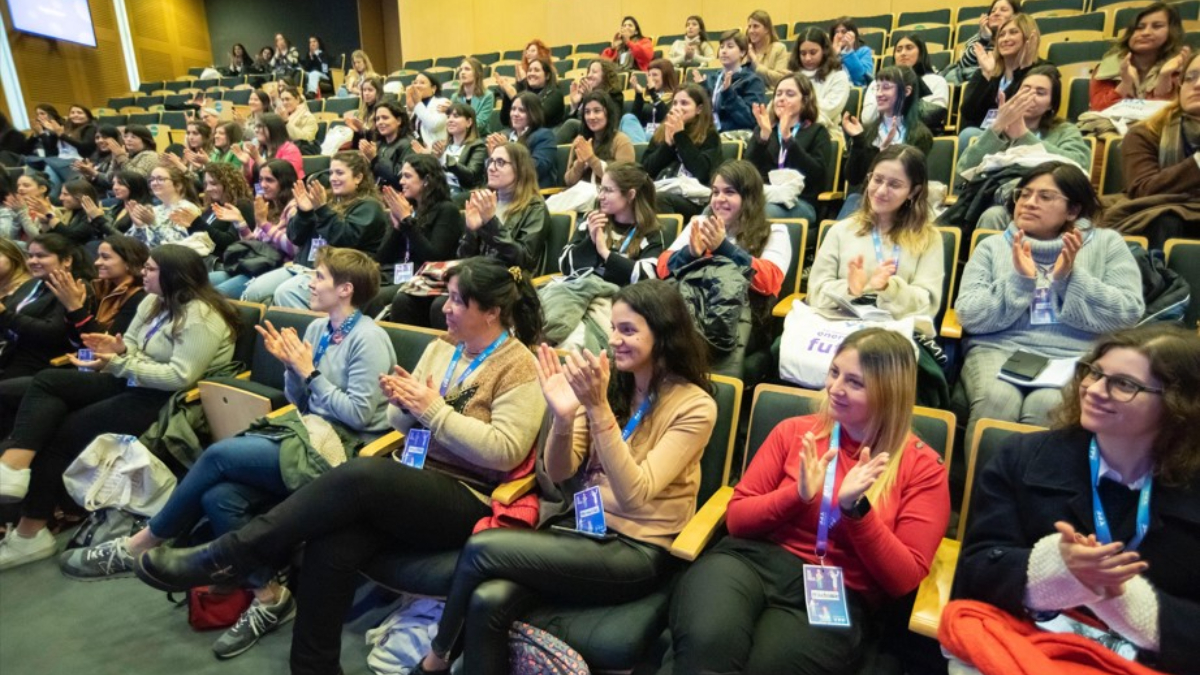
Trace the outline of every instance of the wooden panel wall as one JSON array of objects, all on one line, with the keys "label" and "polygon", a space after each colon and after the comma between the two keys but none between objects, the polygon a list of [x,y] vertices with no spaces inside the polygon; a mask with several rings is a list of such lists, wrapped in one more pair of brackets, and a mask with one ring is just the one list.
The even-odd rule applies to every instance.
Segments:
[{"label": "wooden panel wall", "polygon": [[142,81],[170,80],[187,73],[189,68],[210,66],[213,60],[205,8],[203,0],[126,0],[126,4],[134,48]]},{"label": "wooden panel wall", "polygon": [[106,101],[108,97],[121,94],[129,89],[112,0],[89,0],[96,33],[97,47],[93,48],[58,41],[13,31],[7,3],[1,3],[9,31],[6,37],[9,41],[29,116],[34,117],[33,107],[42,102],[52,104],[64,115],[72,103],[96,106]]},{"label": "wooden panel wall", "polygon": [[[112,0],[89,0],[97,41],[96,49],[12,31],[7,3],[0,3],[10,30],[7,35],[21,83],[26,107],[32,119],[34,106],[43,102],[52,104],[64,114],[73,102],[95,107],[106,105],[108,99],[128,92],[129,86]],[[187,68],[212,64],[212,58],[203,0],[125,0],[139,71],[143,81],[172,79],[187,72]]]},{"label": "wooden panel wall", "polygon": [[[600,41],[612,38],[625,14],[636,16],[647,36],[683,32],[684,17],[693,14],[703,16],[710,31],[744,26],[747,15],[755,9],[766,9],[776,23],[792,23],[803,20],[832,18],[839,13],[839,8],[818,3],[793,0],[756,0],[744,3],[724,0],[499,0],[462,0],[455,21],[448,21],[444,5],[432,2],[398,1],[405,60],[460,54],[519,49],[530,39],[538,36],[550,45]],[[948,3],[935,0],[861,0],[843,11],[858,16],[943,7]],[[984,4],[982,0],[949,0],[950,7]]]}]

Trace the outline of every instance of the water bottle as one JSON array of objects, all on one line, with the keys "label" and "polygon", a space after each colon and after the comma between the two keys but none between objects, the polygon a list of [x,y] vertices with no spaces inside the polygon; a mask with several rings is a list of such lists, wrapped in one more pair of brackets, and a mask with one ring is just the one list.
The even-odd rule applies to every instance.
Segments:
[{"label": "water bottle", "polygon": [[[90,361],[94,360],[94,355],[92,350],[87,348],[82,348],[78,350],[77,359],[81,361]],[[80,366],[79,370],[83,372],[92,372],[91,368]]]}]

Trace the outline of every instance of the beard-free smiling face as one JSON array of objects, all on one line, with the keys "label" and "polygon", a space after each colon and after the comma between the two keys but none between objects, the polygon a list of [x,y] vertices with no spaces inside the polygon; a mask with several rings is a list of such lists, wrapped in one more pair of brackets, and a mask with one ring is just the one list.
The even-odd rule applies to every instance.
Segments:
[{"label": "beard-free smiling face", "polygon": [[54,271],[62,269],[69,270],[71,265],[70,259],[63,259],[36,242],[29,243],[27,263],[31,274],[34,278],[45,279]]},{"label": "beard-free smiling face", "polygon": [[124,278],[132,273],[129,267],[123,259],[119,257],[108,243],[102,242],[98,249],[95,264],[97,275],[100,279],[115,281]]},{"label": "beard-free smiling face", "polygon": [[[1162,421],[1164,406],[1162,395],[1144,391],[1139,392],[1129,401],[1121,401],[1107,395],[1107,379],[1088,382],[1086,378],[1079,388],[1080,404],[1080,425],[1092,433],[1124,437],[1150,438],[1155,436]],[[1092,365],[1108,377],[1125,378],[1143,386],[1158,389],[1162,389],[1162,382],[1153,375],[1149,358],[1134,349],[1115,347],[1102,354]]]},{"label": "beard-free smiling face", "polygon": [[711,192],[710,207],[713,214],[721,217],[727,227],[736,222],[741,210],[743,199],[740,193],[728,182],[722,177],[718,175],[713,178]]},{"label": "beard-free smiling face", "polygon": [[362,175],[354,173],[346,163],[338,160],[332,160],[330,166],[329,180],[332,193],[339,198],[351,197],[357,193],[360,183],[366,178]]},{"label": "beard-free smiling face", "polygon": [[610,342],[616,369],[623,372],[636,372],[652,366],[655,338],[644,317],[636,312],[625,302],[613,302],[612,311]]},{"label": "beard-free smiling face", "polygon": [[857,349],[847,348],[836,355],[832,362],[825,381],[825,389],[828,397],[830,414],[836,422],[853,429],[864,429],[873,415],[867,388]]}]

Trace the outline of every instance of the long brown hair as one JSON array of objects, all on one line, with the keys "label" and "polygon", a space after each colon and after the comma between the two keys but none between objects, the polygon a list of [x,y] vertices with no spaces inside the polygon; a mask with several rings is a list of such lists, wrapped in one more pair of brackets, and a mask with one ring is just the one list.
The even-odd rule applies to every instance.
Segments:
[{"label": "long brown hair", "polygon": [[220,293],[209,282],[207,268],[203,259],[193,249],[177,244],[163,244],[151,250],[150,257],[159,266],[159,283],[161,294],[156,296],[152,315],[157,315],[165,310],[172,321],[172,333],[177,333],[187,319],[186,305],[195,300],[205,303],[221,318],[230,330],[231,340],[235,339],[240,329],[240,319],[238,313]]},{"label": "long brown hair", "polygon": [[816,69],[816,77],[823,81],[832,73],[842,68],[840,57],[834,49],[827,33],[816,26],[808,26],[797,35],[788,66],[789,70],[794,72],[802,70],[802,61],[800,57],[800,50],[803,42],[811,42],[821,47],[823,52],[822,64]]},{"label": "long brown hair", "polygon": [[[911,185],[909,199],[905,201],[895,215],[889,237],[903,249],[910,252],[925,253],[937,239],[937,233],[931,221],[928,199],[928,179],[925,155],[917,148],[903,144],[894,144],[879,152],[870,165],[868,177],[881,162],[896,161],[900,163]],[[875,226],[875,215],[872,210],[870,197],[865,193],[869,186],[864,186],[864,196],[859,209],[854,216],[859,225],[858,236],[868,236]]]},{"label": "long brown hair", "polygon": [[754,257],[761,256],[770,234],[770,226],[766,219],[766,206],[763,181],[756,167],[746,160],[729,160],[718,167],[713,175],[713,179],[719,177],[726,181],[741,197],[741,208],[738,215],[735,242]]},{"label": "long brown hair", "polygon": [[[1200,472],[1200,435],[1195,433],[1195,423],[1200,417],[1200,337],[1194,332],[1164,322],[1114,332],[1100,338],[1083,361],[1092,364],[1112,349],[1130,349],[1142,355],[1149,361],[1151,374],[1162,383],[1162,417],[1151,449],[1155,477],[1170,485],[1188,485]],[[1062,403],[1052,412],[1052,423],[1055,428],[1074,427],[1080,425],[1083,371],[1062,389]]]},{"label": "long brown hair", "polygon": [[539,190],[536,166],[529,151],[523,144],[516,142],[509,142],[499,147],[504,148],[513,167],[515,180],[507,214],[508,219],[514,217],[536,202],[544,202]]},{"label": "long brown hair", "polygon": [[1106,56],[1114,54],[1122,58],[1131,52],[1130,43],[1139,23],[1147,16],[1161,12],[1167,14],[1168,28],[1168,38],[1160,48],[1155,63],[1161,63],[1174,56],[1180,51],[1184,44],[1184,31],[1181,17],[1177,9],[1169,4],[1159,1],[1143,8],[1126,27],[1122,37],[1109,51]]},{"label": "long brown hair", "polygon": [[[699,146],[703,144],[713,128],[713,113],[711,101],[706,89],[701,85],[694,83],[689,83],[674,93],[676,97],[681,95],[691,100],[696,106],[696,116],[684,125],[684,130],[693,144]],[[665,143],[665,126],[660,124],[652,137],[652,141],[656,143]]]},{"label": "long brown hair", "polygon": [[[861,442],[861,447],[870,447],[874,456],[886,451],[890,456],[884,472],[865,493],[871,503],[878,504],[887,499],[896,480],[904,450],[912,433],[911,427],[917,384],[917,364],[912,344],[908,338],[892,330],[880,328],[866,328],[850,334],[836,350],[835,357],[850,349],[857,350],[865,386],[868,406],[874,411]],[[827,391],[823,391],[818,413],[818,438],[827,437],[835,425],[830,411]]]},{"label": "long brown hair", "polygon": [[[639,257],[641,240],[661,229],[656,212],[656,194],[653,180],[640,165],[628,162],[616,162],[607,166],[604,177],[611,179],[622,193],[627,195],[630,191],[634,191],[633,204],[635,237],[630,246],[628,255],[632,258]],[[611,234],[613,226],[613,218],[609,215],[605,235]]]},{"label": "long brown hair", "polygon": [[346,165],[352,175],[360,175],[362,178],[353,196],[346,198],[332,197],[329,206],[340,216],[344,216],[346,212],[363,200],[374,200],[382,207],[378,189],[373,179],[373,172],[364,155],[357,151],[343,151],[335,154],[331,160],[340,162]]}]

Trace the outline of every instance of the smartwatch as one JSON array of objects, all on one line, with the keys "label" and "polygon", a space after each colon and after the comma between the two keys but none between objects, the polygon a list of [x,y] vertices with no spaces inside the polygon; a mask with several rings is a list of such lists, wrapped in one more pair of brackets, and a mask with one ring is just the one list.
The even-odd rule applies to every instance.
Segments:
[{"label": "smartwatch", "polygon": [[306,377],[304,381],[306,386],[310,386],[315,378],[321,375],[321,371],[314,369],[310,375]]},{"label": "smartwatch", "polygon": [[868,514],[871,509],[871,505],[866,495],[862,495],[853,505],[850,509],[842,509],[842,513],[847,517],[854,520],[860,520]]}]

